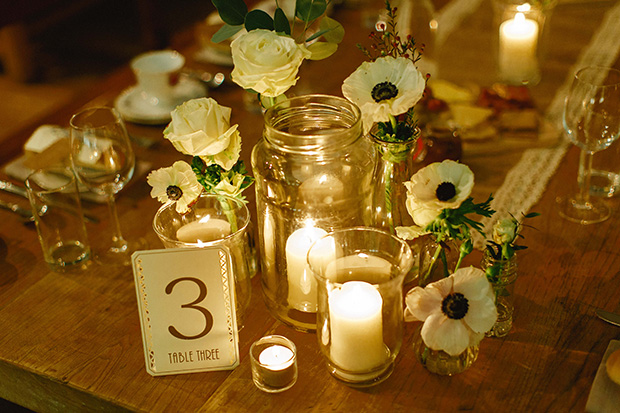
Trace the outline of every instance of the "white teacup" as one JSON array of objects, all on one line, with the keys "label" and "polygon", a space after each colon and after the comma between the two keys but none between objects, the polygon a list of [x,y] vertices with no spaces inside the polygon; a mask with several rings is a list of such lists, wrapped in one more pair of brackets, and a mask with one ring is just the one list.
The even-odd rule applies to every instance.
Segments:
[{"label": "white teacup", "polygon": [[164,106],[172,103],[173,87],[177,84],[180,70],[185,65],[185,57],[176,51],[170,50],[161,50],[148,52],[140,55],[131,60],[130,65],[137,79],[137,87],[142,98],[151,105],[156,106],[160,105]]}]

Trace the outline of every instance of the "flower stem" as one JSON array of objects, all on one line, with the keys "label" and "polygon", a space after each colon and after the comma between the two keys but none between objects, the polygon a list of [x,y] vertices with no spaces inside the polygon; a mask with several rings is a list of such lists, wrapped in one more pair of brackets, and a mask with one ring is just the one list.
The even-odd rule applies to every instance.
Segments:
[{"label": "flower stem", "polygon": [[[429,278],[432,271],[434,265],[437,260],[442,252],[443,252],[443,248],[439,242],[435,251],[435,252],[428,269],[424,277],[425,282],[428,278]],[[445,252],[444,254],[444,260],[445,258]]]},{"label": "flower stem", "polygon": [[235,212],[234,208],[231,204],[232,201],[230,199],[226,200],[220,198],[219,201],[231,227],[231,233],[234,233],[238,231],[237,225],[237,221]]}]

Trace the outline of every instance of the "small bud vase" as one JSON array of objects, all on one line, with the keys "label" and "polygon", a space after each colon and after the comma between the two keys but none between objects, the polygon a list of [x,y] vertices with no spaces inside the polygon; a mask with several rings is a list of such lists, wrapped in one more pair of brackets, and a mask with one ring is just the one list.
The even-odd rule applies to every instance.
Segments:
[{"label": "small bud vase", "polygon": [[495,301],[498,314],[497,321],[490,331],[486,333],[486,337],[503,337],[508,334],[512,326],[514,307],[514,285],[517,278],[517,254],[515,253],[510,259],[504,260],[498,260],[492,257],[488,251],[485,251],[481,265],[492,285],[495,295]]},{"label": "small bud vase", "polygon": [[459,245],[453,240],[444,241],[441,246],[445,255],[445,262],[440,253],[437,251],[440,245],[431,234],[426,234],[416,239],[411,249],[418,254],[419,261],[418,266],[419,270],[418,285],[422,287],[446,277],[453,272],[459,257]]},{"label": "small bud vase", "polygon": [[425,343],[421,335],[421,326],[414,340],[413,347],[415,357],[426,369],[435,374],[451,376],[462,372],[468,369],[474,362],[477,358],[479,353],[479,345],[469,347],[460,354],[454,356],[449,354],[442,350],[435,350],[428,347]]}]

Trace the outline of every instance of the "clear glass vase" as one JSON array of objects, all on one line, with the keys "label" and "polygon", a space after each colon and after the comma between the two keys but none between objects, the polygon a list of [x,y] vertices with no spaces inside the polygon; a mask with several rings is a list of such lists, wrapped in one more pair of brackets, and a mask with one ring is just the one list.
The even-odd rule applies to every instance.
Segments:
[{"label": "clear glass vase", "polygon": [[453,240],[448,240],[441,243],[442,254],[438,249],[440,245],[430,233],[415,240],[413,250],[419,254],[419,262],[418,285],[422,287],[446,277],[453,273],[459,258],[459,246],[457,242]]},{"label": "clear glass vase", "polygon": [[265,123],[263,137],[252,151],[252,166],[255,179],[258,229],[262,271],[262,289],[267,307],[275,318],[301,331],[314,331],[316,327],[317,296],[315,280],[306,263],[307,251],[315,240],[335,229],[371,224],[372,173],[375,163],[375,154],[371,141],[363,136],[359,108],[341,97],[321,95],[295,97],[270,107],[264,114]]},{"label": "clear glass vase", "polygon": [[490,331],[486,333],[486,337],[503,337],[507,335],[511,329],[512,325],[514,308],[514,287],[517,277],[517,256],[516,252],[509,260],[496,259],[492,257],[488,251],[485,251],[481,264],[483,270],[487,273],[487,277],[491,283],[495,294],[495,300],[498,316],[496,322]]},{"label": "clear glass vase", "polygon": [[399,226],[410,226],[414,224],[413,220],[406,208],[407,190],[403,182],[410,180],[412,175],[422,166],[416,162],[417,153],[423,148],[417,143],[422,143],[418,138],[420,133],[419,128],[411,140],[404,142],[385,142],[379,138],[371,131],[371,136],[377,151],[377,158],[373,176],[373,202],[372,206],[373,216],[373,226],[395,234],[395,228]]},{"label": "clear glass vase", "polygon": [[249,210],[240,200],[226,196],[202,193],[188,213],[182,215],[176,211],[174,203],[164,204],[157,212],[153,221],[153,229],[163,244],[165,248],[200,248],[218,246],[226,247],[230,251],[232,268],[234,274],[235,296],[237,323],[239,329],[243,328],[246,312],[250,303],[251,293],[251,277],[255,274],[257,266],[257,260],[253,237],[250,227],[251,223]]},{"label": "clear glass vase", "polygon": [[421,326],[414,340],[413,349],[416,359],[428,370],[433,373],[451,376],[462,372],[468,369],[474,363],[478,356],[479,352],[479,345],[469,347],[460,354],[453,356],[441,350],[434,350],[426,346],[421,335]]},{"label": "clear glass vase", "polygon": [[308,253],[308,263],[317,280],[318,300],[317,325],[317,335],[320,349],[333,376],[351,386],[362,387],[372,386],[387,379],[393,371],[394,363],[402,345],[403,315],[402,281],[413,263],[413,256],[407,244],[396,236],[375,228],[359,227],[333,231],[314,243]]}]

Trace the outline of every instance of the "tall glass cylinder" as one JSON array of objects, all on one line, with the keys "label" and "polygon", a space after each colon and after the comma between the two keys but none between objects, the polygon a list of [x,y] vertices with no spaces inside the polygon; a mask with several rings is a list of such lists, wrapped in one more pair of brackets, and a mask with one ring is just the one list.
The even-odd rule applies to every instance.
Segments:
[{"label": "tall glass cylinder", "polygon": [[403,309],[402,285],[405,275],[413,265],[413,255],[408,245],[397,237],[379,229],[364,227],[358,227],[334,231],[314,243],[308,253],[308,263],[317,280],[318,298],[317,329],[318,342],[331,374],[336,378],[350,385],[364,387],[373,385],[383,381],[391,374],[395,359],[402,345]]},{"label": "tall glass cylinder", "polygon": [[372,173],[375,159],[372,143],[362,136],[360,112],[356,106],[342,98],[323,95],[307,95],[293,98],[272,106],[266,111],[263,138],[254,148],[252,154],[252,166],[255,179],[258,229],[262,271],[262,288],[267,306],[275,318],[299,330],[312,332],[316,327],[316,282],[306,263],[306,254],[313,242],[334,229],[370,224],[371,214]]}]

